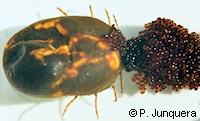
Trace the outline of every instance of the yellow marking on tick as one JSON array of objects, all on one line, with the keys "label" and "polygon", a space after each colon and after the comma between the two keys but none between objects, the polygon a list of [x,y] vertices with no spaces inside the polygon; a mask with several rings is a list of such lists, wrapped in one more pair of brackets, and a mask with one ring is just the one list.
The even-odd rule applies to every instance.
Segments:
[{"label": "yellow marking on tick", "polygon": [[[70,53],[70,49],[72,48],[74,43],[76,43],[81,40],[86,39],[86,38],[97,43],[98,47],[103,51],[108,50],[110,50],[110,44],[100,38],[91,35],[83,34],[78,34],[75,36],[71,36],[69,41],[68,46],[66,45],[61,46],[58,48],[53,47],[52,43],[54,42],[51,40],[49,40],[49,48],[42,48],[34,50],[30,52],[30,55],[32,55],[37,59],[44,63],[44,57],[47,56],[54,54],[61,54],[68,55],[73,54],[71,55],[78,54],[80,57],[81,58],[77,60],[72,63],[70,67],[66,67],[65,66],[64,71],[60,78],[54,82],[51,86],[53,87],[51,88],[55,88],[65,81],[68,78],[73,78],[77,77],[79,72],[79,68],[84,65],[93,63],[97,63],[101,61],[106,61],[111,70],[117,70],[120,66],[120,60],[119,55],[117,51],[112,51],[108,53],[104,56],[93,58],[89,57],[86,52],[77,52],[75,51]],[[57,27],[61,30],[58,30],[58,31],[62,31],[62,26],[61,28]],[[61,33],[63,32],[59,32]]]},{"label": "yellow marking on tick", "polygon": [[80,59],[72,64],[72,65],[74,68],[78,68],[84,64],[85,62],[86,64],[89,59],[90,58],[84,57]]},{"label": "yellow marking on tick", "polygon": [[100,38],[90,35],[86,34],[78,34],[75,36],[70,37],[69,44],[69,49],[71,49],[74,43],[76,43],[82,40],[87,38],[88,39],[97,43],[98,47],[103,50],[107,50],[110,49],[110,45],[104,40]]},{"label": "yellow marking on tick", "polygon": [[70,37],[69,43],[68,46],[69,44],[69,49],[71,49],[74,43],[78,42],[78,38],[71,36],[73,37]]},{"label": "yellow marking on tick", "polygon": [[51,55],[55,52],[52,50],[47,49],[49,48],[39,48],[41,49],[34,50],[30,52],[30,55],[34,55],[35,58],[41,61],[41,63],[44,63],[44,57],[47,56]]},{"label": "yellow marking on tick", "polygon": [[51,28],[55,26],[55,22],[54,21],[50,21],[52,22],[48,22],[43,24],[38,24],[33,27],[37,30],[42,29],[47,29]]},{"label": "yellow marking on tick", "polygon": [[61,91],[60,91],[53,93],[52,96],[55,97],[59,97],[64,95],[65,94]]},{"label": "yellow marking on tick", "polygon": [[46,40],[30,40],[26,42],[32,42],[45,43],[51,44],[55,41],[53,39],[50,39]]},{"label": "yellow marking on tick", "polygon": [[118,69],[120,65],[120,61],[119,56],[117,51],[111,51],[113,52],[109,52],[111,53],[105,56],[107,57],[105,57],[108,62],[111,69],[114,70]]},{"label": "yellow marking on tick", "polygon": [[48,29],[53,27],[57,24],[56,23],[60,21],[60,19],[54,19],[56,20],[49,21],[42,24],[40,23],[35,25],[34,28],[37,30],[44,29]]},{"label": "yellow marking on tick", "polygon": [[70,55],[69,49],[67,45],[62,45],[64,46],[61,46],[58,48],[54,50],[53,48],[53,50],[50,48],[51,49],[47,48],[42,48],[34,50],[30,52],[30,55],[32,55],[37,59],[41,61],[43,64],[45,60],[44,59],[45,56],[49,56],[53,54],[63,54]]},{"label": "yellow marking on tick", "polygon": [[97,63],[104,60],[104,58],[102,57],[100,58],[94,58],[90,60],[90,63]]},{"label": "yellow marking on tick", "polygon": [[103,50],[108,50],[106,49],[110,48],[109,44],[105,42],[101,41],[99,41],[97,45]]},{"label": "yellow marking on tick", "polygon": [[60,46],[57,50],[56,48],[56,53],[61,54],[70,55],[69,48],[67,45],[62,45],[64,46]]},{"label": "yellow marking on tick", "polygon": [[109,66],[112,70],[117,70],[120,66],[120,60],[119,55],[117,51],[113,51],[111,52],[110,52],[106,55],[102,57],[92,58],[88,57],[86,53],[82,52],[77,53],[76,51],[76,53],[80,55],[81,57],[80,59],[72,63],[73,64],[69,67],[66,67],[64,70],[63,74],[60,79],[56,80],[52,85],[53,88],[57,88],[55,87],[58,86],[62,83],[68,78],[74,78],[78,76],[78,69],[83,65],[94,63],[97,63],[101,61],[107,61],[107,62]]},{"label": "yellow marking on tick", "polygon": [[48,29],[54,27],[56,23],[53,21],[45,23],[44,22],[43,27],[44,29]]},{"label": "yellow marking on tick", "polygon": [[56,24],[55,27],[59,33],[61,33],[63,36],[67,36],[68,34],[68,30],[64,28],[61,24]]},{"label": "yellow marking on tick", "polygon": [[47,29],[55,27],[57,31],[63,35],[63,36],[67,36],[68,34],[68,30],[66,29],[60,24],[57,22],[60,22],[60,19],[54,19],[56,20],[49,21],[45,23],[41,24],[41,23],[35,25],[34,28],[37,30],[43,29]]},{"label": "yellow marking on tick", "polygon": [[66,78],[65,75],[63,75],[51,85],[52,88],[56,88],[56,86],[60,85],[62,83],[64,78]]},{"label": "yellow marking on tick", "polygon": [[43,27],[43,25],[41,24],[37,24],[33,27],[37,30],[44,28]]},{"label": "yellow marking on tick", "polygon": [[5,49],[7,49],[11,46],[8,44],[6,44],[4,48]]},{"label": "yellow marking on tick", "polygon": [[99,38],[91,35],[85,34],[78,34],[78,37],[81,38],[88,38],[92,40],[93,41],[98,41],[102,39]]},{"label": "yellow marking on tick", "polygon": [[78,70],[75,68],[65,68],[64,72],[66,77],[71,78],[77,77],[78,75]]},{"label": "yellow marking on tick", "polygon": [[57,49],[53,47],[52,44],[54,41],[53,39],[48,39],[50,40],[32,40],[28,41],[31,42],[44,43],[48,43],[49,48],[53,50],[55,50]]}]

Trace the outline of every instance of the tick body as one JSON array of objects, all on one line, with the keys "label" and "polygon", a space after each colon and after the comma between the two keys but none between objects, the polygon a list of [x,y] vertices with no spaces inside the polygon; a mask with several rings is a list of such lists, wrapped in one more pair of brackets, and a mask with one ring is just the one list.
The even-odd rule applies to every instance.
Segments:
[{"label": "tick body", "polygon": [[95,94],[104,90],[111,86],[115,81],[122,68],[120,57],[120,52],[114,48],[112,41],[117,40],[116,37],[122,39],[118,41],[125,41],[123,36],[121,33],[117,35],[113,35],[115,38],[109,37],[116,29],[97,19],[92,17],[76,16],[64,16],[66,17],[61,17],[42,20],[31,25],[14,35],[8,42],[5,47],[4,51],[3,64],[6,75],[11,85],[21,92],[32,96],[41,97],[57,97],[69,95],[86,95]]}]

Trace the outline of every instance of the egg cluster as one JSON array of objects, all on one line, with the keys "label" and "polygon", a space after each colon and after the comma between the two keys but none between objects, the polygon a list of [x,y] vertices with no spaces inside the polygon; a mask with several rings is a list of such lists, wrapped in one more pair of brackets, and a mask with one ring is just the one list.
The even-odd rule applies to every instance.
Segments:
[{"label": "egg cluster", "polygon": [[163,18],[158,18],[157,20],[150,22],[152,23],[145,24],[145,30],[139,32],[139,36],[131,39],[127,41],[126,50],[126,55],[122,56],[122,61],[125,67],[126,71],[130,71],[135,70],[139,72],[139,74],[135,75],[132,79],[138,86],[143,94],[149,84],[155,92],[160,91],[164,89],[168,86],[172,86],[173,89],[178,90],[186,86],[190,86],[188,88],[197,90],[200,85],[200,39],[198,34],[194,33],[189,33],[188,29],[185,28],[180,25],[178,25],[171,20]]},{"label": "egg cluster", "polygon": [[108,34],[104,35],[103,34],[103,38],[105,38],[111,45],[111,49],[114,50],[119,51],[121,57],[125,55],[126,53],[126,43],[125,38],[120,30],[116,29],[114,25],[112,25],[111,28],[110,32]]}]

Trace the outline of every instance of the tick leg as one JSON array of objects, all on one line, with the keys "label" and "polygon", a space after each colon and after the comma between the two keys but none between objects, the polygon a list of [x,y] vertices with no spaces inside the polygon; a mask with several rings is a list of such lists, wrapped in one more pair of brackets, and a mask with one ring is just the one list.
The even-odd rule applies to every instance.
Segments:
[{"label": "tick leg", "polygon": [[111,23],[109,14],[106,8],[105,10],[108,20],[108,25],[111,26]]},{"label": "tick leg", "polygon": [[89,5],[90,13],[92,18],[94,16],[93,13],[92,7],[93,6]]},{"label": "tick leg", "polygon": [[66,16],[68,16],[66,12],[64,12],[61,8],[57,7],[57,8],[60,12]]},{"label": "tick leg", "polygon": [[117,29],[119,29],[118,23],[116,18],[114,14],[113,15],[113,16],[116,26]]},{"label": "tick leg", "polygon": [[36,103],[27,109],[22,112],[18,118],[18,120],[16,121],[21,121],[21,120],[25,114],[32,110],[34,108],[38,105],[40,104],[40,102],[36,102]]},{"label": "tick leg", "polygon": [[71,104],[72,103],[73,103],[78,96],[77,95],[75,96],[74,97],[66,106],[63,112],[62,116],[64,116],[65,113],[67,109]]},{"label": "tick leg", "polygon": [[95,93],[95,109],[96,115],[98,120],[99,118],[98,112],[97,99],[97,93]]},{"label": "tick leg", "polygon": [[120,77],[120,89],[122,95],[123,92],[123,84],[122,75],[122,71],[119,73]]},{"label": "tick leg", "polygon": [[118,101],[117,100],[117,95],[116,90],[114,84],[112,84],[112,86],[114,93],[115,98],[114,102]]}]

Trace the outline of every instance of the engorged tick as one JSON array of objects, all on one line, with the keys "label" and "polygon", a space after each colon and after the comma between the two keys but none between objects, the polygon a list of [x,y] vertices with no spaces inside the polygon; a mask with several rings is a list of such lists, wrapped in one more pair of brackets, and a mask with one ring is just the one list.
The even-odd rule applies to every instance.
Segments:
[{"label": "engorged tick", "polygon": [[118,75],[122,71],[122,66],[120,57],[125,45],[125,39],[120,30],[116,29],[114,25],[111,26],[96,18],[83,16],[66,16],[62,17],[52,18],[39,21],[30,25],[17,33],[9,40],[4,49],[3,64],[6,76],[11,85],[19,91],[28,95],[43,98],[49,98],[73,95],[74,99],[67,105],[64,112],[65,112],[67,107],[78,97],[76,96],[95,94],[95,105],[97,118],[98,118],[97,105],[97,93],[98,93],[112,86],[114,88],[114,83]]}]

